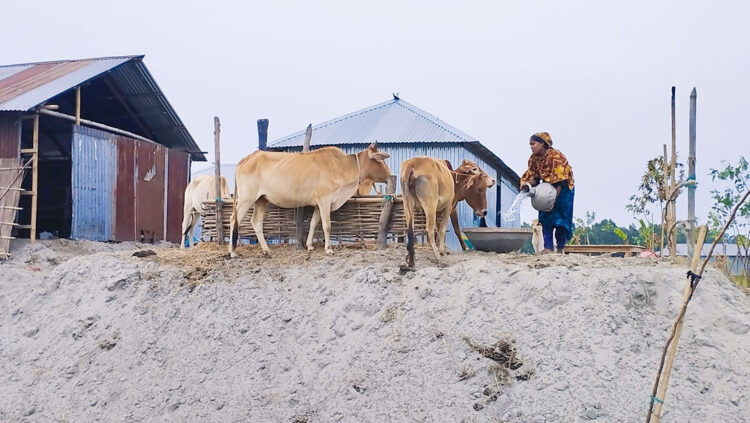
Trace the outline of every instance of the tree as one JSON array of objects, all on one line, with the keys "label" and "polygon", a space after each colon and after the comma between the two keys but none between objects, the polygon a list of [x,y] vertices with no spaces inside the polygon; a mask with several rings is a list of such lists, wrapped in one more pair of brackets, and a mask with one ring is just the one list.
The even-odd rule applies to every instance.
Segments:
[{"label": "tree", "polygon": [[[648,161],[646,171],[641,178],[641,182],[636,193],[631,196],[626,207],[635,217],[642,216],[644,219],[637,219],[640,225],[639,232],[640,242],[652,250],[656,250],[656,226],[654,222],[655,215],[650,208],[655,203],[659,202],[660,222],[660,228],[665,228],[664,222],[668,204],[675,201],[680,192],[680,188],[684,182],[684,170],[681,163],[677,163],[676,167],[680,168],[679,183],[675,186],[678,188],[671,193],[666,185],[667,179],[665,161],[665,157],[659,156]],[[665,232],[661,231],[661,241],[659,245],[663,246]]]},{"label": "tree", "polygon": [[[710,174],[713,180],[725,181],[729,183],[723,190],[717,189],[711,191],[712,197],[715,202],[709,215],[709,227],[712,233],[716,234],[724,224],[733,209],[741,199],[743,195],[750,187],[750,172],[747,161],[742,155],[736,167],[729,163],[722,170],[711,169]],[[729,227],[733,236],[726,237],[723,242],[729,241],[734,242],[741,257],[737,258],[741,264],[744,279],[748,279],[748,269],[750,265],[748,254],[750,247],[750,202],[746,202],[737,210],[737,214]]]},{"label": "tree", "polygon": [[591,230],[592,225],[596,218],[595,212],[591,212],[587,210],[585,216],[585,220],[580,218],[575,218],[576,223],[573,235],[570,244],[583,244],[583,238],[585,237],[586,242],[587,246],[591,244],[590,240]]}]

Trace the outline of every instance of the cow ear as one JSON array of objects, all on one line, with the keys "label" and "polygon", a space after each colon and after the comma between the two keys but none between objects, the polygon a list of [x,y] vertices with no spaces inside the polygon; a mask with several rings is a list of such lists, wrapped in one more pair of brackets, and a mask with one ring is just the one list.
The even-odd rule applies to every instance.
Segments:
[{"label": "cow ear", "polygon": [[372,150],[368,152],[368,157],[371,159],[383,162],[385,159],[390,157],[390,155],[389,154],[384,152],[374,151],[372,151]]},{"label": "cow ear", "polygon": [[467,190],[473,186],[474,182],[474,177],[469,177],[468,180],[466,187],[465,187]]}]

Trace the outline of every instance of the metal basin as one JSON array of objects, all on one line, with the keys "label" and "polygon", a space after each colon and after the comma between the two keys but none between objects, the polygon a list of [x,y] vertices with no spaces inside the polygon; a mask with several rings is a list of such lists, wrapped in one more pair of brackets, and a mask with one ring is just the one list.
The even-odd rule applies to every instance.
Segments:
[{"label": "metal basin", "polygon": [[523,247],[526,241],[530,239],[532,235],[533,229],[529,228],[491,228],[487,227],[473,228],[462,228],[462,230],[476,250],[502,253],[516,251]]}]

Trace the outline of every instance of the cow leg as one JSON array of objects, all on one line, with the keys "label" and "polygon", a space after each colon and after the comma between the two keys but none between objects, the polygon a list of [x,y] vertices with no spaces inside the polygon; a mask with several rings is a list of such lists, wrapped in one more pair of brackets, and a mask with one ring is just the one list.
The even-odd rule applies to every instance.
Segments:
[{"label": "cow leg", "polygon": [[450,220],[455,233],[458,238],[461,247],[464,251],[468,249],[463,239],[458,218],[457,208],[458,207],[454,206],[451,211],[450,216]]},{"label": "cow leg", "polygon": [[437,204],[427,204],[421,203],[425,214],[426,220],[426,232],[428,240],[433,250],[433,252],[438,262],[442,260],[435,239]]},{"label": "cow leg", "polygon": [[318,202],[318,207],[323,229],[325,241],[325,250],[326,254],[333,254],[333,251],[331,247],[330,240],[331,221],[330,217],[331,209],[331,203],[328,198]]},{"label": "cow leg", "polygon": [[264,255],[270,255],[270,250],[267,244],[263,234],[263,223],[268,203],[268,201],[264,197],[259,199],[255,203],[252,219],[253,226],[258,242],[262,249]]},{"label": "cow leg", "polygon": [[320,212],[319,207],[315,207],[313,214],[310,221],[310,225],[309,232],[306,244],[308,251],[313,251],[314,249],[313,243],[314,235],[316,228],[320,221]]},{"label": "cow leg", "polygon": [[239,225],[245,217],[252,206],[252,203],[248,201],[235,200],[235,209],[230,219],[230,233],[229,252],[231,257],[236,257],[236,254],[234,250],[238,241],[239,235]]},{"label": "cow leg", "polygon": [[189,236],[188,242],[191,249],[194,245],[194,234],[195,228],[200,217],[200,213],[194,210],[191,217],[191,221],[187,232],[188,233],[183,236]]},{"label": "cow leg", "polygon": [[[446,243],[446,234],[447,230],[448,222],[451,218],[451,213],[452,207],[449,205],[440,211],[441,215],[440,220],[438,224],[438,236],[439,250],[443,255],[447,254]],[[460,234],[459,237],[460,240]]]},{"label": "cow leg", "polygon": [[415,254],[414,246],[415,242],[414,229],[414,217],[413,219],[414,211],[414,206],[408,198],[408,195],[403,196],[404,202],[404,213],[407,229],[407,241],[406,245],[407,249],[407,255],[406,259],[408,267],[412,268],[415,266],[415,262],[414,258]]},{"label": "cow leg", "polygon": [[192,207],[184,209],[184,217],[182,223],[182,234],[180,248],[183,249],[185,248],[185,244],[186,236],[191,227],[192,222],[191,221],[193,216],[192,211]]}]

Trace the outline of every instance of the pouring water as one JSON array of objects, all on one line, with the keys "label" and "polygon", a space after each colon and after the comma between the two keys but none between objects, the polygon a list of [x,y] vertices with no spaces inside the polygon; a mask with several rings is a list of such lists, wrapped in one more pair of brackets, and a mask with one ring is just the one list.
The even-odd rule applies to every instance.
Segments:
[{"label": "pouring water", "polygon": [[520,208],[522,201],[526,198],[530,196],[530,192],[526,191],[521,191],[515,198],[512,204],[508,210],[504,213],[503,218],[503,222],[507,224],[514,224],[519,217],[520,213]]}]

